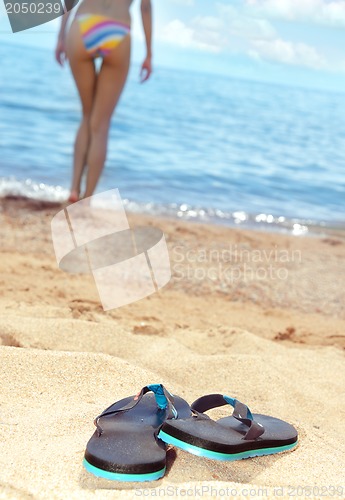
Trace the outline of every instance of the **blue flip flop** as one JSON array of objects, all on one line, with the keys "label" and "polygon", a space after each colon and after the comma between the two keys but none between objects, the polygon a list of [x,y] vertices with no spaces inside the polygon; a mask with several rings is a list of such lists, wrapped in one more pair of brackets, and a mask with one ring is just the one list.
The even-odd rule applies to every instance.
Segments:
[{"label": "blue flip flop", "polygon": [[164,421],[168,418],[184,418],[190,415],[190,408],[187,402],[181,398],[172,396],[161,384],[153,384],[144,387],[138,394],[121,400],[115,403],[102,412],[95,420],[96,430],[87,444],[83,465],[88,472],[102,478],[119,481],[151,481],[156,480],[164,476],[166,467],[166,444],[157,438],[157,434]]},{"label": "blue flip flop", "polygon": [[[159,433],[158,437],[166,443],[172,445],[196,455],[216,460],[231,461],[252,457],[273,454],[292,449],[297,445],[298,435],[296,429],[285,421],[269,416],[258,414],[252,414],[248,407],[236,399],[220,394],[211,394],[198,399],[190,407],[191,415],[184,418],[175,419],[171,416],[164,422]],[[234,408],[232,415],[216,421],[204,414],[205,411],[229,404]]]}]

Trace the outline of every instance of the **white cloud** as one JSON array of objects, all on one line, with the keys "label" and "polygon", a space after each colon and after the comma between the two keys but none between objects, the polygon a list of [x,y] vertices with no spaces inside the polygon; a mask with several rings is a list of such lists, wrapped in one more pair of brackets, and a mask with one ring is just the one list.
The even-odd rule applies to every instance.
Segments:
[{"label": "white cloud", "polygon": [[202,51],[217,53],[238,43],[240,39],[273,39],[276,35],[275,30],[269,22],[263,19],[259,19],[246,16],[238,9],[232,6],[217,3],[216,16],[196,16],[187,24],[179,19],[175,19],[158,30],[158,38],[163,41],[179,46],[187,48],[198,49]]},{"label": "white cloud", "polygon": [[173,20],[160,30],[158,34],[161,40],[181,47],[216,53],[224,51],[246,54],[254,59],[273,61],[288,65],[302,66],[314,69],[329,69],[331,65],[317,49],[305,43],[283,39],[277,31],[273,24],[273,19],[277,17],[294,21],[313,18],[315,23],[317,18],[330,21],[336,18],[338,23],[343,9],[344,22],[345,24],[345,1],[335,1],[325,2],[321,0],[245,0],[234,4],[216,3],[215,16],[196,16],[187,23],[177,19]]},{"label": "white cloud", "polygon": [[289,21],[313,23],[339,27],[345,27],[345,0],[246,0],[247,11],[253,15],[280,19]]},{"label": "white cloud", "polygon": [[270,22],[263,18],[254,17],[249,15],[245,12],[233,6],[222,4],[218,4],[218,10],[220,18],[223,20],[223,27],[227,32],[229,37],[239,37],[249,39],[253,38],[258,39],[271,39],[276,35],[276,31]]},{"label": "white cloud", "polygon": [[261,40],[253,41],[251,45],[252,48],[248,52],[250,56],[259,59],[264,59],[286,64],[307,67],[314,69],[321,69],[326,66],[326,62],[324,59],[314,48],[303,43],[294,43],[277,38],[277,39],[270,41]]},{"label": "white cloud", "polygon": [[216,18],[206,17],[196,17],[188,27],[185,23],[178,19],[172,21],[158,31],[157,36],[159,39],[165,42],[182,47],[196,49],[203,51],[216,53],[221,51],[224,41],[217,28],[220,21]]}]

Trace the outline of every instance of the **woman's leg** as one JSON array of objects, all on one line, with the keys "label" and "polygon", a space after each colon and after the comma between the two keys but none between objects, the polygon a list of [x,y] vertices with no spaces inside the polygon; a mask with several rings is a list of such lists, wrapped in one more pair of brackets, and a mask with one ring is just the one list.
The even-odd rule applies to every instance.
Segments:
[{"label": "woman's leg", "polygon": [[70,62],[70,66],[79,94],[82,106],[82,120],[76,138],[74,146],[74,162],[71,192],[69,200],[73,202],[77,201],[79,198],[82,175],[86,165],[87,153],[90,141],[90,120],[95,92],[97,77],[94,61],[87,52],[84,46],[81,36],[77,20],[75,20],[72,25],[69,32],[67,42],[67,55]]},{"label": "woman's leg", "polygon": [[97,82],[93,105],[90,120],[90,130],[91,136],[87,159],[88,170],[87,175],[85,197],[91,196],[94,192],[104,166],[106,158],[108,138],[110,123],[113,112],[119,100],[127,78],[130,60],[130,36],[126,36],[124,40],[104,58],[100,71],[97,77]]}]

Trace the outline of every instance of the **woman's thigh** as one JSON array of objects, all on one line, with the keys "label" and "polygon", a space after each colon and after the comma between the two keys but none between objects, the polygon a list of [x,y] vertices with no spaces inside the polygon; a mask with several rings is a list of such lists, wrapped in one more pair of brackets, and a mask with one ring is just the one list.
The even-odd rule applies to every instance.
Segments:
[{"label": "woman's thigh", "polygon": [[127,79],[130,62],[131,43],[130,36],[126,36],[119,46],[113,49],[103,60],[97,79],[97,83],[91,120],[91,126],[97,128],[101,125],[105,125],[109,123],[114,110],[118,102]]},{"label": "woman's thigh", "polygon": [[86,50],[82,38],[77,20],[74,20],[67,35],[66,42],[66,54],[69,60],[70,67],[81,99],[84,115],[90,115],[92,110],[97,78],[94,60]]}]

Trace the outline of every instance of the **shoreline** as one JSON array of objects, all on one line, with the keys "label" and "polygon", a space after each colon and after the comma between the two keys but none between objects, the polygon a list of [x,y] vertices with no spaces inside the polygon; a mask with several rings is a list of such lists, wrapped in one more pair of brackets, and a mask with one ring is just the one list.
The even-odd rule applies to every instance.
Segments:
[{"label": "shoreline", "polygon": [[[129,206],[125,206],[126,213],[133,215],[144,216],[171,221],[221,227],[249,231],[256,231],[266,233],[296,236],[300,237],[304,236],[317,237],[323,238],[329,236],[341,239],[345,237],[345,223],[337,222],[320,222],[301,220],[296,218],[274,217],[275,222],[258,222],[253,219],[260,217],[247,214],[248,221],[236,222],[236,218],[230,219],[213,218],[211,217],[204,219],[196,217],[179,216],[177,212],[175,214],[165,210],[152,213],[144,208],[142,212],[139,212],[139,205],[135,202],[129,202],[125,200]],[[22,195],[9,194],[4,196],[0,196],[0,210],[6,210],[13,213],[17,210],[30,211],[61,209],[68,205],[66,202],[27,197]],[[265,219],[273,218],[273,216],[261,214]],[[132,204],[136,205],[137,210],[131,210]],[[279,218],[285,220],[281,222],[277,222]]]}]

